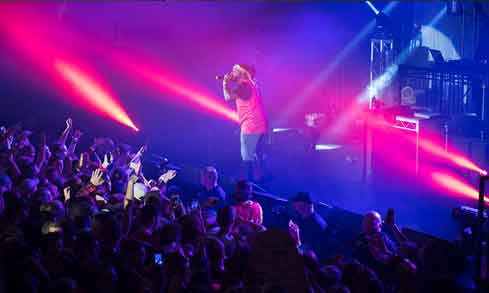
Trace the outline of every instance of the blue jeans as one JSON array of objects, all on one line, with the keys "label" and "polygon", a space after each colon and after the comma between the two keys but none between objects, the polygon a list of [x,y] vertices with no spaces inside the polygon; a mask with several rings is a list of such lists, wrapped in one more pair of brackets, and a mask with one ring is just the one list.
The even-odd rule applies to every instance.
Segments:
[{"label": "blue jeans", "polygon": [[248,134],[240,133],[240,145],[241,155],[242,161],[247,162],[253,162],[262,160],[264,153],[266,135],[265,133],[259,134]]}]

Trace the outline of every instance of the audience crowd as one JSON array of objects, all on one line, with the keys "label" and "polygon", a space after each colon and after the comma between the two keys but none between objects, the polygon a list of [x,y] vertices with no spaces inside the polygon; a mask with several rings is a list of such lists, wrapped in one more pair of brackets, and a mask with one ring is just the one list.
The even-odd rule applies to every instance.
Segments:
[{"label": "audience crowd", "polygon": [[[97,138],[88,149],[76,150],[82,133],[74,129],[72,119],[67,119],[65,128],[54,141],[47,141],[46,134],[34,134],[18,126],[0,129],[0,280],[1,292],[458,292],[462,288],[458,272],[450,269],[444,251],[433,241],[419,248],[397,228],[392,210],[383,221],[379,213],[372,211],[365,215],[360,234],[353,243],[343,243],[336,238],[334,230],[317,211],[309,193],[301,192],[291,199],[291,212],[287,212],[288,228],[264,227],[262,204],[253,197],[253,184],[245,180],[237,181],[233,191],[226,193],[218,184],[218,171],[213,167],[204,167],[201,172],[200,191],[189,195],[174,186],[175,169],[163,168],[156,179],[145,178],[142,167],[146,146],[136,149],[124,144],[118,144],[107,138]],[[351,255],[344,255],[345,247],[351,248]]]}]

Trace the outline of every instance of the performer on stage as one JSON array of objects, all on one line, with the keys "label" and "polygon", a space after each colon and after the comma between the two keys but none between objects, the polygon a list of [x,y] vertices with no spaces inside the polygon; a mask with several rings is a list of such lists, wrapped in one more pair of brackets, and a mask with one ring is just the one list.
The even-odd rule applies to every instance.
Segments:
[{"label": "performer on stage", "polygon": [[[255,81],[255,70],[252,66],[241,64],[236,64],[229,73],[223,77],[223,86],[224,96],[226,101],[235,101],[240,125],[240,134],[241,156],[247,172],[248,180],[254,181],[258,180],[262,180],[266,173],[265,162],[265,147],[267,134],[268,124],[261,98],[260,92]],[[256,174],[261,172],[261,176]]]}]

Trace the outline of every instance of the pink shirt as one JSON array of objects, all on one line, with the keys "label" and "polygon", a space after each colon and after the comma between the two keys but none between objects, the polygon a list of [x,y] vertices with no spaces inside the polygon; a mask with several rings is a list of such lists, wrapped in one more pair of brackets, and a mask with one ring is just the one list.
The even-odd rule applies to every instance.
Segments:
[{"label": "pink shirt", "polygon": [[242,202],[235,205],[236,212],[237,218],[242,220],[246,222],[250,222],[256,224],[261,225],[263,221],[263,213],[261,205],[257,202],[249,200],[248,201]]},{"label": "pink shirt", "polygon": [[262,103],[260,94],[256,86],[249,81],[247,83],[251,89],[251,94],[249,98],[245,99],[237,98],[236,101],[237,112],[241,128],[241,132],[245,134],[261,134],[266,133],[268,127],[264,108]]}]

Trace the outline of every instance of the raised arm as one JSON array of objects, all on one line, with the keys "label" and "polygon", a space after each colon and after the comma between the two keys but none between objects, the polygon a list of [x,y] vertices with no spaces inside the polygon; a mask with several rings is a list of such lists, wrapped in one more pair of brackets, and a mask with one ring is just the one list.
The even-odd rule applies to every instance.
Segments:
[{"label": "raised arm", "polygon": [[251,97],[252,93],[252,86],[250,83],[246,82],[239,82],[232,90],[228,84],[224,85],[224,81],[223,84],[224,92],[225,96],[225,100],[228,101],[234,100],[236,99],[247,100]]},{"label": "raised arm", "polygon": [[81,188],[78,192],[77,197],[84,196],[89,196],[92,192],[96,191],[98,186],[102,185],[105,181],[103,177],[104,177],[104,171],[101,169],[97,169],[92,172],[92,174],[90,180],[90,182]]},{"label": "raised arm", "polygon": [[140,148],[140,149],[133,157],[130,162],[129,167],[133,170],[133,174],[131,175],[127,186],[126,195],[124,201],[124,208],[128,207],[129,204],[133,202],[134,196],[133,189],[134,185],[140,177],[142,169],[142,164],[141,157],[143,153],[145,150],[146,146],[144,146]]},{"label": "raised arm", "polygon": [[46,134],[44,133],[41,134],[41,139],[40,144],[37,150],[35,162],[36,168],[38,168],[40,171],[46,159],[46,149],[47,145],[46,138]]},{"label": "raised arm", "polygon": [[15,130],[11,128],[5,132],[1,143],[5,144],[5,146],[8,151],[8,158],[7,162],[8,168],[11,173],[8,174],[15,180],[21,177],[22,173],[15,160],[15,155],[14,157],[15,149],[14,136]]},{"label": "raised arm", "polygon": [[130,168],[134,171],[130,177],[127,184],[126,194],[124,200],[124,207],[125,213],[124,211],[123,231],[124,235],[128,235],[131,228],[133,215],[134,205],[134,185],[139,179],[141,172],[142,165],[141,164],[140,156],[142,153],[142,151],[135,156],[134,156],[130,164]]},{"label": "raised arm", "polygon": [[133,203],[134,197],[134,185],[137,181],[139,179],[137,175],[133,174],[129,179],[127,185],[127,187],[124,202],[124,207],[126,210],[130,208],[130,207]]},{"label": "raised arm", "polygon": [[66,126],[61,135],[59,139],[59,142],[63,144],[65,144],[69,134],[71,132],[73,125],[72,120],[73,119],[69,118],[65,121],[66,125]]},{"label": "raised arm", "polygon": [[384,222],[392,231],[397,241],[397,242],[401,243],[407,241],[408,241],[407,237],[403,234],[395,222],[394,210],[393,209],[389,209],[387,213],[387,215]]},{"label": "raised arm", "polygon": [[231,101],[236,99],[236,97],[232,92],[232,91],[230,87],[230,78],[229,74],[227,74],[224,76],[223,83],[223,92],[225,101]]},{"label": "raised arm", "polygon": [[9,154],[8,158],[8,162],[10,169],[11,173],[8,175],[11,175],[13,180],[20,178],[22,175],[22,173],[15,160],[14,156],[13,151],[10,151]]},{"label": "raised arm", "polygon": [[79,130],[76,130],[73,135],[68,149],[68,153],[69,155],[73,155],[75,152],[76,147],[83,133]]},{"label": "raised arm", "polygon": [[126,237],[131,229],[133,215],[134,205],[134,185],[137,181],[138,180],[138,176],[134,174],[133,174],[128,181],[127,186],[126,192],[124,200],[124,212],[122,230],[123,228],[123,233]]}]

